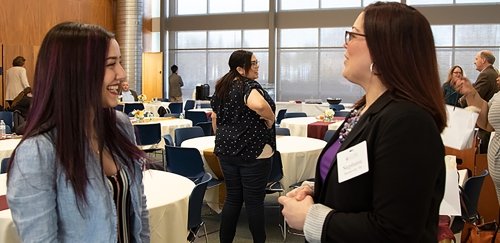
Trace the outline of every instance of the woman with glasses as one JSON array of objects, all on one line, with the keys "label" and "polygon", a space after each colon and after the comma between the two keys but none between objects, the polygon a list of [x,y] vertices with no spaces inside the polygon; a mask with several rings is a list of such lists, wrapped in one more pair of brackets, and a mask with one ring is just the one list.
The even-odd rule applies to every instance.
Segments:
[{"label": "woman with glasses", "polygon": [[463,77],[463,70],[460,66],[456,65],[449,70],[447,80],[443,83],[442,87],[444,94],[445,103],[449,105],[456,106],[460,107],[460,102],[458,102],[462,95],[456,91],[455,90],[452,86],[451,84],[451,80]]},{"label": "woman with glasses", "polygon": [[227,192],[221,216],[220,233],[220,242],[224,243],[233,242],[241,209],[244,202],[247,214],[249,228],[253,238],[253,242],[263,243],[266,239],[264,216],[264,206],[265,190],[271,167],[271,158],[276,148],[276,141],[274,125],[275,115],[275,104],[273,100],[257,81],[259,68],[259,63],[255,55],[251,52],[243,50],[237,50],[230,55],[229,62],[230,71],[217,81],[214,94],[211,101],[212,112],[212,123],[216,136],[214,153],[218,156],[224,176]]},{"label": "woman with glasses", "polygon": [[438,218],[440,204],[443,197],[445,181],[444,150],[440,135],[446,124],[446,116],[439,76],[433,35],[428,21],[419,11],[404,4],[392,2],[377,2],[366,7],[353,24],[352,29],[346,33],[343,76],[364,89],[365,94],[355,105],[350,115],[325,147],[318,160],[314,185],[304,185],[279,198],[279,202],[284,206],[282,212],[290,227],[303,230],[307,241],[312,242],[437,242]]}]

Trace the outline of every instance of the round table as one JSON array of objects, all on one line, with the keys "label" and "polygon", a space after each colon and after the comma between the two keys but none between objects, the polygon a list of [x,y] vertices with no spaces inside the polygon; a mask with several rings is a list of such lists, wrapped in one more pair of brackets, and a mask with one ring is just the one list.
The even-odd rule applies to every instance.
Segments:
[{"label": "round table", "polygon": [[13,139],[8,139],[0,140],[0,159],[10,157],[12,153],[17,146],[21,140],[21,138],[11,138]]},{"label": "round table", "polygon": [[[322,140],[312,138],[295,136],[277,136],[276,140],[277,144],[277,150],[280,151],[282,159],[284,176],[281,182],[285,188],[294,183],[314,177],[316,165],[319,155],[326,144],[326,142]],[[197,148],[203,156],[205,150],[215,147],[215,136],[205,136],[186,140],[181,145],[181,147],[190,147]],[[210,195],[212,191],[207,191],[208,198],[211,200],[217,200],[218,195]],[[206,159],[204,158],[206,172],[210,172],[209,167],[206,163]]]},{"label": "round table", "polygon": [[[287,118],[282,120],[280,124],[280,127],[289,129],[292,136],[298,136],[307,137],[308,135],[308,125],[319,121],[317,118],[313,117],[298,117],[294,118]],[[333,123],[328,126],[329,131],[330,130],[335,130],[341,125],[343,121],[341,120],[335,120]]]},{"label": "round table", "polygon": [[[149,214],[151,242],[185,242],[188,234],[187,226],[189,197],[195,185],[192,181],[184,177],[175,174],[162,171],[152,170],[143,172],[144,191],[147,198],[147,207]],[[20,241],[12,219],[10,209],[0,211],[0,242],[4,242],[15,243]],[[6,194],[6,174],[0,174],[0,196]]]},{"label": "round table", "polygon": [[159,116],[158,111],[158,110],[160,107],[164,107],[167,111],[169,108],[168,109],[170,102],[163,102],[157,101],[155,102],[145,102],[143,103],[144,107],[144,111],[148,111],[152,112],[155,116]]}]

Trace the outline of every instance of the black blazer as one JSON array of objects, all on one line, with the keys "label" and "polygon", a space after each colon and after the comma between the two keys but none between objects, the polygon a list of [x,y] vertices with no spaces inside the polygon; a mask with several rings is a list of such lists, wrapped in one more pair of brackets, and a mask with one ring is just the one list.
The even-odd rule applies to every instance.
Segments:
[{"label": "black blazer", "polygon": [[[316,178],[315,188],[315,202],[323,204],[335,210],[329,213],[323,226],[322,242],[437,242],[438,218],[440,204],[443,197],[445,181],[444,148],[439,132],[431,115],[420,107],[407,101],[397,101],[387,91],[365,112],[341,146],[339,152],[366,140],[369,165],[369,172],[338,184],[336,157],[324,182]],[[340,128],[322,152],[320,158],[329,146],[338,139]],[[315,176],[320,179],[319,160]]]}]

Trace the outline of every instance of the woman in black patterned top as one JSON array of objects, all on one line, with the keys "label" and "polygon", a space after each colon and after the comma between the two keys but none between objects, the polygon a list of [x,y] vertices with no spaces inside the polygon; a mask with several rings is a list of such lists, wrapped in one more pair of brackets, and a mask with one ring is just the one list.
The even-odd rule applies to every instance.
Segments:
[{"label": "woman in black patterned top", "polygon": [[221,217],[220,234],[220,243],[232,242],[235,235],[236,227],[243,202],[247,212],[249,226],[254,242],[265,242],[266,238],[264,218],[264,205],[265,189],[271,166],[271,158],[276,148],[276,144],[274,124],[275,116],[275,103],[257,81],[259,64],[252,52],[239,50],[232,53],[229,60],[230,71],[217,81],[215,93],[212,98],[211,105],[213,110],[212,121],[216,136],[214,153],[219,157],[226,184],[227,192]]}]

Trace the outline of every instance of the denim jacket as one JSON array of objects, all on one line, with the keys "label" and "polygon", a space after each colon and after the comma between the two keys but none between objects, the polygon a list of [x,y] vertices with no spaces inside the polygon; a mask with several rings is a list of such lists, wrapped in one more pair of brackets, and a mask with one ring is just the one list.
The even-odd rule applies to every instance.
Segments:
[{"label": "denim jacket", "polygon": [[[48,134],[42,134],[24,140],[17,148],[13,166],[10,170],[7,191],[7,197],[14,221],[22,242],[116,242],[117,238],[117,214],[112,194],[112,189],[105,180],[98,157],[89,152],[86,156],[87,163],[88,183],[86,189],[87,202],[78,207],[76,195],[60,164],[56,162],[55,146]],[[135,161],[134,172],[131,171],[118,160],[121,169],[125,169],[130,181],[130,195],[131,201],[129,230],[131,235],[132,242],[149,242],[149,229],[148,214],[142,181],[142,167],[140,161]],[[135,141],[133,128],[125,114],[117,113],[117,123],[131,141]]]}]

